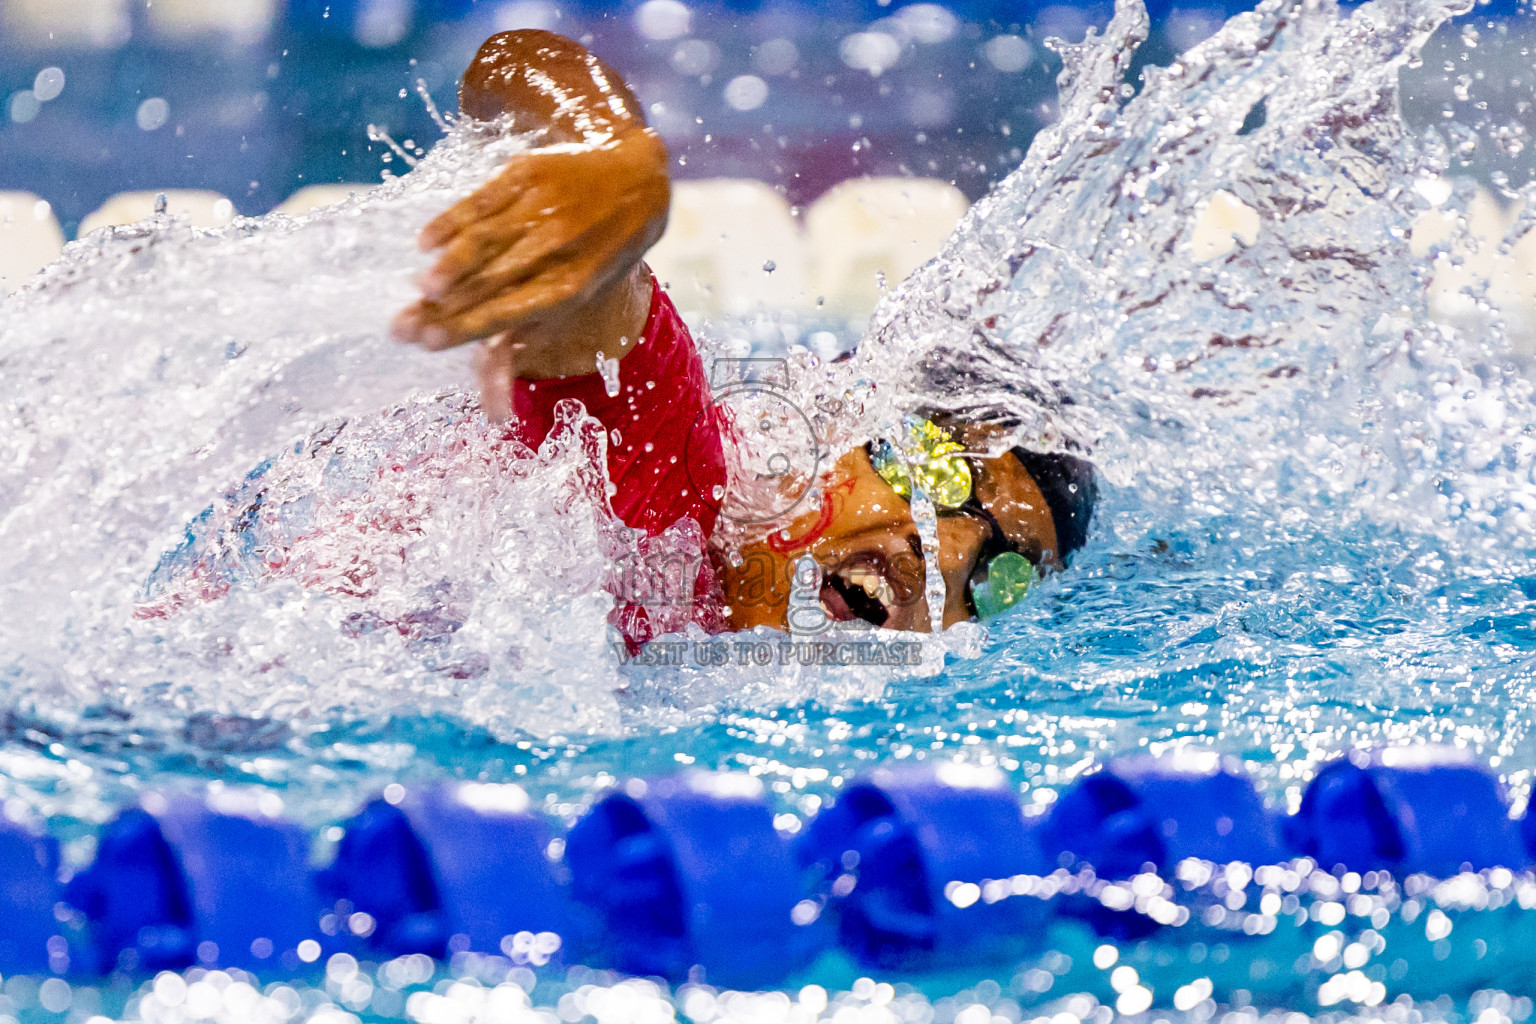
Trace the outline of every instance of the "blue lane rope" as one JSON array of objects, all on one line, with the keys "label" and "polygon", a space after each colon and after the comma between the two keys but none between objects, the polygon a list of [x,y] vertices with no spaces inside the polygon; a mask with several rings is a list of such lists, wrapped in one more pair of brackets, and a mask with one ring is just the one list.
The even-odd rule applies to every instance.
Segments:
[{"label": "blue lane rope", "polygon": [[909,969],[1023,956],[1039,945],[1053,915],[1086,920],[1103,934],[1125,938],[1189,920],[1189,907],[1114,880],[1171,878],[1193,862],[1275,864],[1305,858],[1325,870],[1371,872],[1384,879],[1532,867],[1536,820],[1512,821],[1503,787],[1491,772],[1454,748],[1414,747],[1353,754],[1322,767],[1289,818],[1268,810],[1235,760],[1204,753],[1120,758],[1068,786],[1045,815],[1027,817],[1002,773],[972,766],[899,764],[856,778],[793,839],[780,834],[760,784],[750,776],[700,773],[630,783],[604,797],[562,838],[517,786],[473,783],[388,788],[345,824],[333,863],[317,872],[308,865],[310,838],[299,826],[263,812],[262,801],[151,796],[101,829],[93,865],[61,886],[56,842],[13,821],[0,822],[0,972],[95,975],[208,965],[293,974],[339,951],[379,959],[411,954],[500,953],[522,963],[596,963],[633,973],[737,987],[770,987],[834,947],[866,966]]}]

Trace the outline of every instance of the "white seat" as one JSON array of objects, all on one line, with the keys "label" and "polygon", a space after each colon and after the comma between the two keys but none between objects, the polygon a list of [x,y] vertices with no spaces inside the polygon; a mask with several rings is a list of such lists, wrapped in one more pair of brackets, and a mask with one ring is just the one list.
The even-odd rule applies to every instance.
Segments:
[{"label": "white seat", "polygon": [[[1477,242],[1476,252],[1459,247],[1437,259],[1429,297],[1431,315],[1460,329],[1474,331],[1487,327],[1492,314],[1480,305],[1479,293],[1499,311],[1515,350],[1526,357],[1536,355],[1536,231],[1529,232],[1505,255],[1497,250],[1519,215],[1519,208],[1503,209],[1492,195],[1480,189],[1467,206],[1467,231]],[[1433,244],[1443,241],[1453,233],[1452,219],[1437,209],[1421,215],[1414,228],[1411,246],[1416,255],[1426,255]]]},{"label": "white seat", "polygon": [[344,201],[353,195],[366,192],[375,186],[365,183],[347,183],[304,186],[295,192],[273,210],[291,217],[296,217],[316,209],[337,204]]},{"label": "white seat", "polygon": [[1234,249],[1238,240],[1251,247],[1257,240],[1260,228],[1260,218],[1257,212],[1246,205],[1233,194],[1224,190],[1218,190],[1199,207],[1190,235],[1192,254],[1197,261],[1209,261],[1225,255]]},{"label": "white seat", "polygon": [[811,254],[813,291],[825,299],[829,311],[862,318],[872,312],[881,294],[880,274],[891,288],[937,253],[969,206],[963,194],[949,183],[930,179],[868,178],[845,181],[812,203],[806,215],[807,238]]},{"label": "white seat", "polygon": [[236,215],[232,202],[217,192],[194,190],[164,190],[120,193],[111,197],[100,207],[82,220],[79,230],[80,237],[104,227],[132,224],[153,216],[159,195],[166,195],[168,213],[178,216],[189,217],[194,227],[215,228],[228,225]]},{"label": "white seat", "polygon": [[13,40],[37,46],[74,48],[117,46],[127,41],[132,31],[128,0],[0,0],[0,23]]},{"label": "white seat", "polygon": [[58,257],[64,244],[64,236],[49,204],[35,195],[22,192],[0,192],[0,296],[24,285],[32,275]]},{"label": "white seat", "polygon": [[681,311],[688,315],[744,315],[760,309],[779,310],[803,308],[808,302],[805,247],[786,199],[769,186],[754,180],[715,179],[679,182],[674,185],[670,221],[665,237],[650,251],[647,260]]},{"label": "white seat", "polygon": [[1513,248],[1510,254],[1510,271],[1506,286],[1510,292],[1505,311],[1518,345],[1523,345],[1522,352],[1528,357],[1536,354],[1536,228],[1527,233]]},{"label": "white seat", "polygon": [[220,34],[229,36],[240,42],[255,42],[267,36],[277,14],[277,0],[219,0],[213,3],[206,0],[157,0],[144,9],[151,27],[161,37],[179,40],[194,39],[202,36]]}]

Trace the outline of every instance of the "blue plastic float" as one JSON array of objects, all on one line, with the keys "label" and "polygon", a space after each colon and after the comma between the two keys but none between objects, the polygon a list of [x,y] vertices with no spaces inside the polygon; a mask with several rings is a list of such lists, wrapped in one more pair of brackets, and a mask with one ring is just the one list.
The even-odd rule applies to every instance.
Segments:
[{"label": "blue plastic float", "polygon": [[95,972],[106,973],[118,967],[148,971],[186,966],[192,962],[195,945],[189,896],[181,869],[155,818],[140,808],[126,810],[102,830],[93,867],[72,879],[65,893],[67,902],[85,915],[93,927],[95,941],[91,959]]},{"label": "blue plastic float", "polygon": [[58,881],[58,849],[55,841],[0,817],[0,973],[48,972],[56,955],[50,948],[50,943],[60,943],[54,909],[60,897]]},{"label": "blue plastic float", "polygon": [[1092,865],[1101,877],[1125,878],[1147,869],[1165,874],[1181,860],[1192,857],[1219,862],[1273,863],[1285,858],[1276,822],[1236,760],[1204,751],[1189,751],[1161,757],[1135,756],[1115,760],[1102,770],[1083,778],[1060,795],[1041,833],[1041,845],[1054,864],[1066,866],[1077,861]]},{"label": "blue plastic float", "polygon": [[696,965],[711,984],[758,987],[772,984],[814,957],[823,942],[816,906],[807,901],[790,849],[778,832],[758,780],[751,776],[692,773],[675,778],[635,784],[602,800],[570,831],[565,850],[575,897],[597,914],[601,936],[595,951],[600,960],[626,972],[684,979]]},{"label": "blue plastic float", "polygon": [[[629,784],[601,799],[559,842],[521,788],[511,785],[391,786],[346,823],[330,867],[311,872],[306,832],[281,818],[276,794],[222,790],[203,798],[150,796],[102,829],[93,865],[70,881],[61,897],[87,924],[65,948],[55,843],[11,823],[0,827],[0,972],[147,972],[199,963],[291,972],[341,949],[365,956],[483,952],[538,965],[554,958],[603,964],[626,972],[735,987],[775,985],[834,943],[862,964],[911,968],[1018,955],[1040,942],[1052,914],[1084,916],[1104,930],[1123,932],[1132,911],[1083,914],[1098,886],[1152,869],[1166,876],[1184,861],[1275,863],[1306,856],[1325,869],[1450,876],[1465,869],[1529,868],[1534,824],[1513,822],[1497,778],[1462,752],[1440,748],[1399,748],[1341,758],[1324,766],[1304,794],[1299,813],[1282,821],[1268,811],[1235,761],[1201,753],[1119,759],[1066,788],[1044,819],[1027,819],[1001,772],[950,763],[880,768],[844,787],[792,846],[780,831],[757,778],[699,773]],[[1053,902],[1030,897],[1056,885],[1075,897]]]},{"label": "blue plastic float", "polygon": [[818,899],[829,902],[837,914],[841,941],[861,962],[879,966],[917,966],[939,959],[1004,955],[1015,950],[1021,938],[1038,935],[1045,912],[1039,900],[1011,899],[1013,877],[1048,873],[1035,838],[1028,829],[1017,798],[999,771],[950,763],[931,768],[879,769],[845,789],[833,806],[817,815],[799,847],[799,857],[811,874]]},{"label": "blue plastic float", "polygon": [[[309,837],[299,826],[276,817],[282,806],[275,794],[221,791],[206,798],[150,796],[141,808],[127,810],[104,829],[93,866],[70,883],[65,899],[90,920],[95,969],[151,970],[186,966],[198,961],[254,970],[281,966],[290,971],[317,959],[328,944],[319,926],[320,904],[308,863]],[[313,942],[314,955],[302,958],[300,946]]]},{"label": "blue plastic float", "polygon": [[1519,828],[1510,818],[1505,794],[1497,779],[1466,752],[1453,748],[1421,746],[1383,749],[1373,754],[1355,753],[1331,763],[1318,773],[1305,793],[1299,812],[1286,825],[1294,851],[1310,856],[1326,868],[1341,864],[1355,871],[1390,870],[1397,874],[1426,873],[1444,877],[1458,873],[1464,865],[1475,871],[1499,866],[1518,871],[1528,866],[1530,855],[1522,843]]},{"label": "blue plastic float", "polygon": [[365,945],[389,956],[420,954],[442,957],[447,949],[448,929],[430,856],[402,810],[380,797],[367,804],[347,822],[332,865],[320,875],[321,890],[334,906],[349,905],[346,927],[351,931],[351,911],[367,915],[370,920],[360,928]]},{"label": "blue plastic float", "polygon": [[581,930],[573,915],[561,867],[552,856],[552,838],[545,818],[531,813],[527,793],[516,785],[466,783],[409,790],[395,786],[347,823],[333,865],[321,875],[321,885],[327,896],[349,911],[344,928],[372,951],[389,956],[420,953],[441,957],[447,951],[502,952],[520,961],[548,962],[566,942],[579,941]]}]

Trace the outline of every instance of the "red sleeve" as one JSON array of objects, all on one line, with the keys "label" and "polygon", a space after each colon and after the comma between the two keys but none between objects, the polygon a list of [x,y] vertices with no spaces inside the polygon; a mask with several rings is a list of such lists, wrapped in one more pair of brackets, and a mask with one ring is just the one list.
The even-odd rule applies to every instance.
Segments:
[{"label": "red sleeve", "polygon": [[669,297],[653,278],[650,309],[640,341],[619,362],[619,391],[611,397],[600,373],[543,380],[516,380],[511,402],[519,438],[536,449],[552,428],[554,407],[563,399],[580,399],[587,411],[608,429],[608,466],[614,512],[627,524],[654,537],[682,517],[692,517],[708,537],[715,525],[727,479],[719,424],[704,368],[689,332]]}]

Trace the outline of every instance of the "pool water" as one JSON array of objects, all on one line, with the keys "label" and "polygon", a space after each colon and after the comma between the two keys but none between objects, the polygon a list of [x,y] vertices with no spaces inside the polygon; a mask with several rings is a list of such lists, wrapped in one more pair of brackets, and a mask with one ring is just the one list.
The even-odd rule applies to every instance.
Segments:
[{"label": "pool water", "polygon": [[[853,360],[831,366],[798,342],[825,325],[782,314],[704,326],[706,359],[784,356],[794,397],[830,450],[887,432],[917,403],[1006,422],[1019,442],[1090,452],[1103,478],[1092,538],[1073,564],[1002,620],[923,640],[911,665],[622,665],[605,624],[607,567],[640,544],[603,508],[600,435],[576,421],[538,452],[511,451],[473,414],[465,358],[407,352],[384,339],[388,317],[412,295],[416,228],[523,143],[456,127],[414,171],[373,193],[296,220],[272,217],[209,233],[164,220],[85,239],[0,311],[0,396],[12,427],[0,436],[0,673],[5,708],[0,793],[12,818],[37,817],[64,840],[67,870],[91,860],[94,827],[149,790],[261,785],[320,836],[388,782],[454,778],[519,782],[557,823],[570,823],[616,780],[700,768],[750,772],[765,781],[782,831],[793,833],[848,781],[877,763],[953,760],[1000,768],[1037,812],[1078,776],[1118,754],[1200,744],[1237,756],[1274,806],[1292,811],[1319,764],[1350,749],[1425,742],[1462,746],[1502,776],[1520,812],[1536,765],[1532,720],[1536,408],[1500,321],[1463,332],[1430,321],[1424,296],[1433,261],[1410,250],[1413,225],[1427,210],[1460,211],[1472,188],[1454,177],[1453,132],[1409,132],[1396,111],[1396,75],[1459,4],[1430,0],[1260,5],[1136,87],[1124,80],[1146,13],[1127,0],[1103,35],[1066,49],[1059,117],[930,264],[885,297]],[[416,1020],[758,1020],[968,1024],[1110,1020],[1114,963],[1189,978],[1156,986],[1167,1019],[1278,1020],[1295,1007],[1399,1020],[1525,1019],[1527,879],[1472,877],[1432,898],[1474,910],[1446,947],[1417,922],[1375,934],[1405,953],[1397,976],[1347,978],[1331,1004],[1315,931],[1287,925],[1242,940],[1180,934],[1107,944],[1082,925],[1057,924],[1028,963],[903,979],[865,979],[847,962],[823,962],[784,995],[661,989],[584,969],[511,977],[504,962],[330,964],[331,976],[287,983],[218,971],[73,990],[6,979],[15,1012],[171,1020],[411,1015]],[[1257,214],[1258,227],[1201,259],[1190,237],[1218,191]],[[1374,895],[1403,918],[1403,889]]]}]

